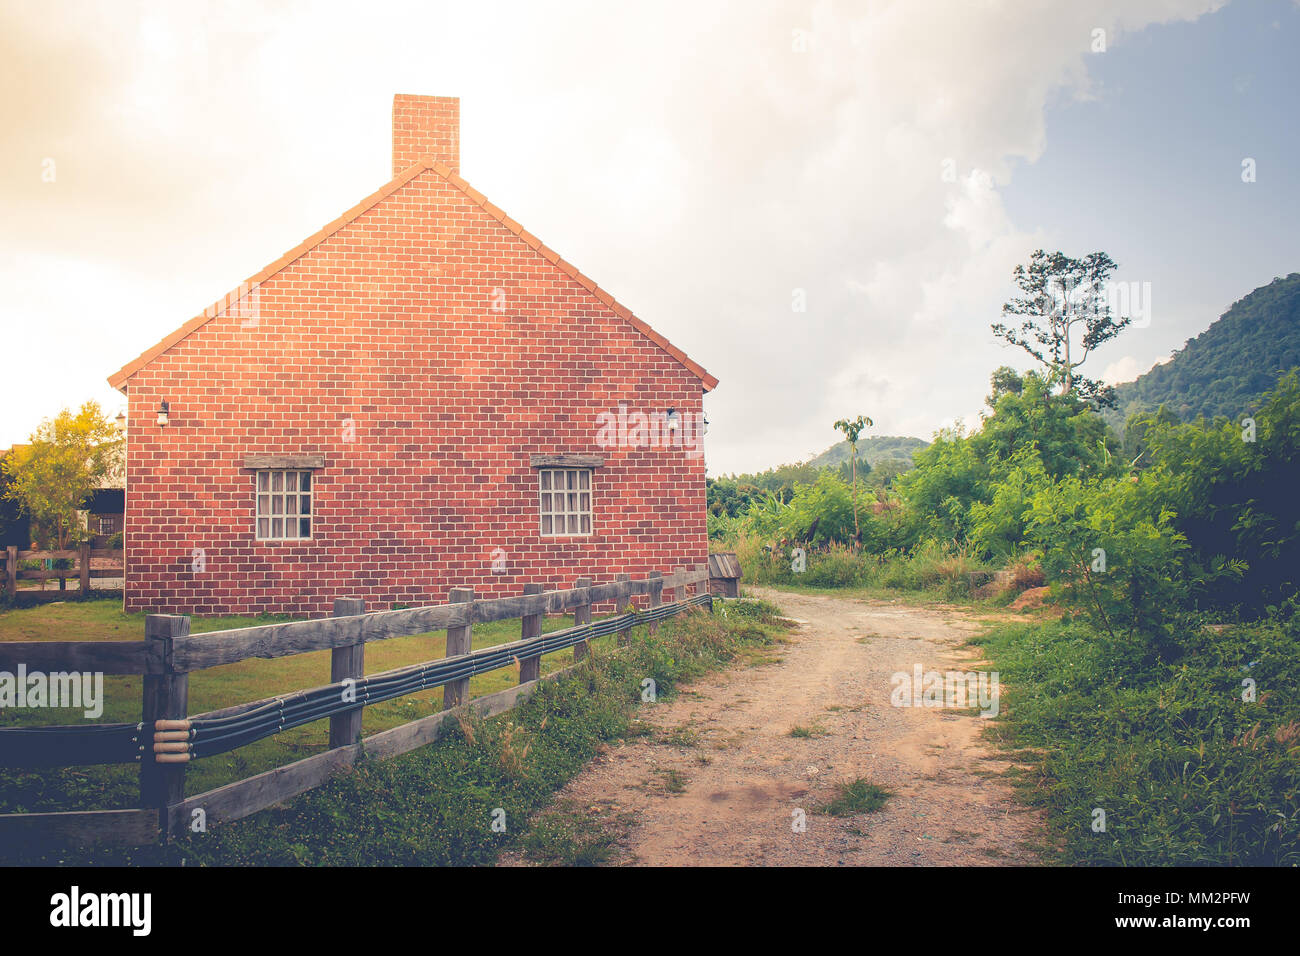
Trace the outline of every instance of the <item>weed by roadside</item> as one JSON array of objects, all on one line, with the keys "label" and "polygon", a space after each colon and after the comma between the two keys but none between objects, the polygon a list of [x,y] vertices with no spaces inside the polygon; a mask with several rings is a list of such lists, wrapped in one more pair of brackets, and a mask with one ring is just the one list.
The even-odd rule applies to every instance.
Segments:
[{"label": "weed by roadside", "polygon": [[609,863],[613,857],[619,837],[626,831],[629,821],[625,815],[605,819],[590,809],[585,810],[571,801],[565,801],[556,804],[539,813],[529,822],[527,830],[520,841],[520,848],[528,861],[541,864],[568,866],[595,866]]},{"label": "weed by roadside", "polygon": [[874,812],[881,809],[892,795],[892,792],[878,786],[863,778],[858,778],[851,781],[839,783],[831,800],[817,810],[818,812],[838,817],[850,816],[862,813]]}]

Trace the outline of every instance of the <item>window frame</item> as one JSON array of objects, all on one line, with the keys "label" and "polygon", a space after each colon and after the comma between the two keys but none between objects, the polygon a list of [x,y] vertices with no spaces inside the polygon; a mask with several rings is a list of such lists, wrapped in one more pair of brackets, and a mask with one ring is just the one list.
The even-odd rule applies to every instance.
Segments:
[{"label": "window frame", "polygon": [[[575,538],[593,538],[596,534],[595,511],[596,472],[594,467],[567,467],[549,466],[537,468],[538,478],[537,492],[538,512],[537,534],[541,539]],[[570,511],[567,506],[556,511],[555,500],[557,496],[577,495],[577,509]],[[558,517],[565,521],[565,530],[561,532],[545,530],[545,522],[549,518],[554,529],[554,521]],[[565,487],[557,491],[555,481],[556,474],[565,476]],[[578,526],[576,531],[568,531],[568,521],[569,517],[576,517]],[[568,474],[575,475],[573,487],[568,486]],[[587,509],[582,508],[582,495],[587,497]],[[546,496],[551,496],[551,508],[546,507]],[[585,516],[588,530],[581,530]],[[587,486],[583,487],[582,477],[585,473]]]},{"label": "window frame", "polygon": [[[314,539],[317,513],[315,509],[316,485],[313,469],[300,467],[272,467],[253,470],[253,532],[255,541],[261,544],[277,544],[307,542]],[[261,523],[265,519],[269,531],[276,521],[296,520],[299,534],[291,537],[285,536],[261,535]],[[286,509],[289,497],[298,499],[292,503],[296,510],[290,514]],[[301,534],[302,520],[308,520],[308,534]],[[262,474],[268,475],[266,491],[262,489]],[[279,491],[274,488],[276,475],[281,476]],[[291,491],[287,488],[292,473],[295,489]],[[267,499],[267,511],[263,512],[261,506],[263,497]],[[277,498],[283,509],[277,513],[274,509]]]}]

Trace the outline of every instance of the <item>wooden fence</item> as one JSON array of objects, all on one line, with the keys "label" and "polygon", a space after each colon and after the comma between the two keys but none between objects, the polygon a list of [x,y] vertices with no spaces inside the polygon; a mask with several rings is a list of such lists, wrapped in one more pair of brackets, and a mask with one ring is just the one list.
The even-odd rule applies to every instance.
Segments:
[{"label": "wooden fence", "polygon": [[[361,599],[336,599],[333,617],[191,634],[189,616],[147,614],[144,642],[0,642],[0,671],[69,671],[143,675],[142,714],[137,730],[140,773],[140,809],[0,814],[0,846],[20,836],[46,843],[142,845],[186,831],[195,811],[202,809],[207,826],[237,820],[317,787],[364,755],[382,760],[436,741],[450,720],[470,709],[488,717],[512,708],[533,694],[540,680],[541,645],[569,638],[575,662],[587,657],[587,642],[578,639],[592,623],[592,605],[613,603],[618,611],[631,610],[634,596],[646,596],[646,613],[666,609],[665,591],[677,602],[687,601],[689,589],[698,601],[707,601],[708,565],[633,580],[626,573],[603,585],[581,577],[570,590],[545,591],[538,585],[527,585],[519,598],[475,599],[472,589],[451,588],[448,604],[367,613]],[[195,721],[246,712],[268,702],[245,703],[188,719],[189,673],[251,658],[274,658],[331,649],[331,685],[364,677],[364,648],[369,642],[446,630],[446,658],[470,659],[506,651],[519,661],[519,685],[504,691],[468,700],[469,677],[444,684],[444,711],[361,739],[362,704],[329,718],[329,750],[198,795],[185,796],[186,757],[174,752],[182,748],[153,741],[177,739],[175,729]],[[24,729],[0,730],[0,766],[66,765],[123,761],[112,757],[62,760],[58,747],[42,746],[34,759],[30,741],[20,741]],[[472,651],[472,624],[520,618],[520,642]],[[542,619],[547,613],[574,612],[575,627],[542,635]],[[86,754],[87,741],[83,738],[62,752]],[[630,639],[631,621],[618,635],[620,645]]]},{"label": "wooden fence", "polygon": [[[92,578],[122,578],[125,568],[92,568],[92,561],[96,559],[123,561],[124,549],[103,549],[84,544],[75,549],[57,550],[21,550],[14,546],[7,547],[0,555],[4,565],[5,592],[11,600],[19,593],[18,580],[58,580],[76,579],[79,584],[79,594],[90,593]],[[75,562],[71,569],[24,569],[19,566],[24,561],[57,560],[63,559]],[[68,596],[70,592],[62,590],[52,592],[23,590],[23,594],[44,597]]]}]

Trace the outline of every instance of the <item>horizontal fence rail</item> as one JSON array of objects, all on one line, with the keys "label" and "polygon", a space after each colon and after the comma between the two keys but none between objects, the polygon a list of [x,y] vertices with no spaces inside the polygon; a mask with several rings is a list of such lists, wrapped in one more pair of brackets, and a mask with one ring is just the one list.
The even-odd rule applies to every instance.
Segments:
[{"label": "horizontal fence rail", "polygon": [[[96,548],[87,543],[73,549],[47,550],[20,550],[15,545],[0,549],[0,561],[3,565],[3,581],[6,595],[12,600],[19,594],[18,581],[23,580],[58,580],[76,579],[79,584],[79,593],[84,594],[91,592],[91,580],[95,578],[121,578],[124,574],[124,549]],[[19,567],[24,562],[66,560],[75,562],[75,567],[63,569],[32,569]],[[23,594],[38,598],[77,593],[63,590],[47,591],[42,588],[35,590],[23,590]],[[107,559],[123,565],[115,568],[92,568],[92,560]]]},{"label": "horizontal fence rail", "polygon": [[193,671],[232,663],[252,657],[273,658],[421,634],[456,627],[547,613],[560,613],[580,606],[619,600],[650,593],[652,585],[663,591],[702,581],[707,577],[707,568],[643,580],[618,582],[581,589],[559,590],[521,596],[449,604],[208,632],[176,640],[174,647],[174,670]]},{"label": "horizontal fence rail", "polygon": [[146,642],[100,642],[94,641],[64,642],[28,641],[0,643],[0,671],[16,673],[20,667],[29,672],[98,672],[115,675],[138,675],[146,672]]},{"label": "horizontal fence rail", "polygon": [[[139,723],[0,728],[0,767],[44,767],[138,762],[144,810],[0,814],[0,842],[12,831],[93,842],[140,844],[179,831],[189,810],[202,805],[209,821],[235,820],[312,788],[365,754],[390,757],[438,739],[449,716],[467,708],[490,715],[517,705],[531,694],[539,679],[538,663],[543,655],[573,647],[575,663],[586,657],[589,641],[616,633],[625,644],[632,627],[646,624],[653,633],[658,622],[697,607],[712,608],[707,566],[633,580],[627,575],[598,586],[584,578],[572,589],[545,591],[530,585],[523,596],[477,600],[469,589],[452,589],[450,604],[368,613],[359,599],[336,600],[334,617],[189,635],[189,618],[173,615],[149,615],[144,642],[0,642],[0,671],[78,671],[145,675],[143,717]],[[188,673],[252,658],[275,658],[327,649],[333,652],[330,684],[188,717]],[[185,765],[327,717],[331,721],[329,750],[188,799],[184,793]],[[365,676],[362,653],[367,642],[447,630],[447,657]],[[415,720],[359,741],[363,707],[439,687],[444,689],[444,713]],[[475,650],[469,648],[473,623],[521,618],[521,640]],[[469,678],[518,663],[521,680],[516,688],[468,701]],[[575,626],[542,634],[542,615],[573,610]],[[592,622],[591,605],[611,602],[619,612]],[[157,814],[153,834],[142,840],[139,813]],[[645,609],[632,607],[633,596],[648,596]],[[662,601],[664,590],[672,590],[674,601]]]}]

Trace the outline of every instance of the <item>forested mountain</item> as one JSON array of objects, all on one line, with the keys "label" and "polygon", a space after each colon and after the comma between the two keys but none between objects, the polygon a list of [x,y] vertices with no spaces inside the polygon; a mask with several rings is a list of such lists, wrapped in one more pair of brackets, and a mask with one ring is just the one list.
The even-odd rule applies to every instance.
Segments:
[{"label": "forested mountain", "polygon": [[[930,444],[922,439],[903,436],[874,436],[860,440],[858,444],[858,454],[859,462],[865,461],[874,468],[880,463],[888,461],[897,461],[905,463],[905,469],[911,467],[913,452]],[[810,464],[820,467],[842,464],[850,461],[850,448],[847,441],[841,441],[811,460]]]},{"label": "forested mountain", "polygon": [[1280,375],[1300,365],[1300,273],[1294,273],[1257,289],[1237,302],[1204,332],[1189,341],[1168,363],[1155,367],[1134,381],[1116,386],[1118,407],[1106,413],[1107,422],[1119,430],[1133,412],[1152,413],[1163,403],[1178,418],[1187,422],[1200,416],[1236,418],[1251,409],[1261,395],[1275,385]]}]

